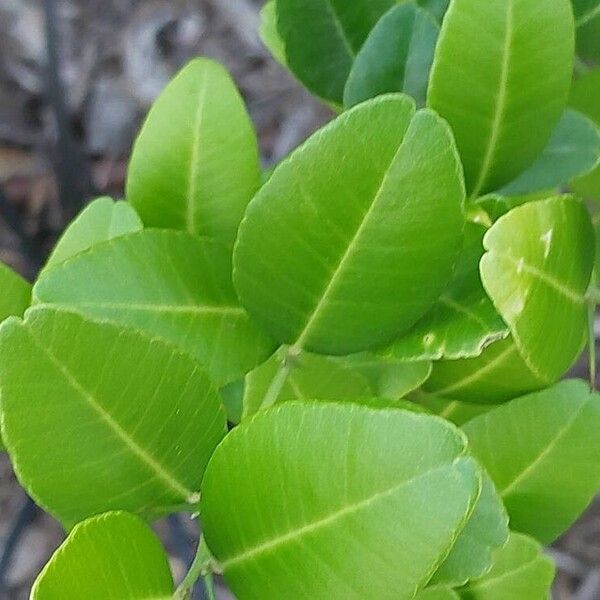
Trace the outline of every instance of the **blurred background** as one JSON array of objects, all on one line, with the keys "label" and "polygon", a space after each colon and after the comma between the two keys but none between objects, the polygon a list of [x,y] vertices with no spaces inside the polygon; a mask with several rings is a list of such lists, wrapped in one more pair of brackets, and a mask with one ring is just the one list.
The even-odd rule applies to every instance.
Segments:
[{"label": "blurred background", "polygon": [[[149,106],[179,67],[192,57],[202,55],[217,59],[229,69],[242,92],[258,132],[264,167],[275,163],[332,116],[328,109],[318,103],[273,60],[258,37],[260,0],[0,0],[0,259],[33,280],[54,241],[71,217],[91,198],[101,195],[122,196],[128,154],[134,137]],[[0,600],[26,600],[34,577],[64,537],[59,524],[35,508],[17,484],[6,455],[0,455]],[[560,567],[555,586],[556,600],[600,600],[600,502],[596,502],[574,528],[549,551]],[[176,578],[182,576],[193,554],[196,528],[187,518],[173,517],[156,525],[167,547]],[[585,360],[575,374],[585,377]],[[220,599],[231,598],[224,589],[219,587]]]}]

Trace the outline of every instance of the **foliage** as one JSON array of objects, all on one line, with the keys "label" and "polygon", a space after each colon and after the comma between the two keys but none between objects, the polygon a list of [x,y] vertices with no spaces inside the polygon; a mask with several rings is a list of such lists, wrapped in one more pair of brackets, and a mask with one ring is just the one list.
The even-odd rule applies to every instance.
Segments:
[{"label": "foliage", "polygon": [[[219,573],[239,599],[271,599],[544,600],[552,583],[553,566],[540,550],[574,523],[600,487],[600,396],[579,381],[558,382],[582,353],[595,303],[596,240],[585,199],[599,199],[600,95],[598,69],[573,78],[575,45],[587,62],[600,62],[587,40],[600,4],[560,0],[353,0],[271,0],[263,9],[262,39],[305,86],[340,113],[260,181],[257,140],[239,93],[223,68],[208,59],[193,60],[167,87],[150,112],[134,148],[128,174],[126,203],[104,198],[92,202],[66,230],[33,287],[0,265],[0,405],[2,436],[20,482],[35,500],[72,530],[38,578],[31,595],[34,600],[189,598],[196,578]],[[189,574],[175,590],[164,551],[146,523],[179,510],[199,515],[204,536]]]}]

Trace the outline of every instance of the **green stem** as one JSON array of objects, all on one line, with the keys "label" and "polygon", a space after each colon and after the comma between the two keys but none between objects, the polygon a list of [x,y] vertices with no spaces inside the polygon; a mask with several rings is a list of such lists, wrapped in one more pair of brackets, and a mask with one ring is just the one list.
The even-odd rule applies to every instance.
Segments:
[{"label": "green stem", "polygon": [[198,544],[196,554],[188,572],[174,594],[174,600],[187,600],[191,599],[192,590],[196,582],[200,577],[204,577],[206,587],[210,600],[214,600],[214,586],[212,572],[212,556],[205,542],[203,537],[201,537]]},{"label": "green stem", "polygon": [[275,404],[281,392],[294,365],[295,360],[298,358],[300,352],[293,347],[288,349],[287,353],[283,358],[280,366],[272,380],[266,392],[261,405],[261,409],[267,408]]}]

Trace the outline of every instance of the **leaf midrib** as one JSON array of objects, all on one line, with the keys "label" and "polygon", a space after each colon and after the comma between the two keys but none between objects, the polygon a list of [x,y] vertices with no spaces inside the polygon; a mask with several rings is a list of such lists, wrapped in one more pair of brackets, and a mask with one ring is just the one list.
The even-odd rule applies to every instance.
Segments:
[{"label": "leaf midrib", "polygon": [[88,404],[122,442],[125,446],[138,460],[170,489],[187,502],[188,499],[196,494],[184,485],[148,453],[146,449],[139,445],[104,408],[89,391],[84,388],[70,370],[40,341],[29,326],[23,327],[35,345],[48,359],[63,376],[68,385]]}]

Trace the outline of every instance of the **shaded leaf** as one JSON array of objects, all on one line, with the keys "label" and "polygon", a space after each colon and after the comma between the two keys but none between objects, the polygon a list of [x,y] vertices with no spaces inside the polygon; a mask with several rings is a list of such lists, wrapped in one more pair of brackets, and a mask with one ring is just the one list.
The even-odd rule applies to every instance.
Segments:
[{"label": "shaded leaf", "polygon": [[31,300],[31,286],[28,282],[2,262],[0,262],[0,322],[10,316],[22,316],[24,312],[29,305]]},{"label": "shaded leaf", "polygon": [[571,82],[574,50],[574,30],[572,12],[569,0],[539,0],[535,2],[519,0],[453,0],[444,19],[433,65],[427,103],[451,124],[463,160],[468,192],[475,197],[505,185],[530,165],[544,148],[566,105]]},{"label": "shaded leaf", "polygon": [[491,410],[491,406],[484,404],[480,405],[470,402],[463,402],[456,400],[449,400],[420,391],[410,397],[415,402],[424,407],[430,412],[448,420],[458,426],[461,426],[477,416]]},{"label": "shaded leaf", "polygon": [[545,190],[524,195],[514,196],[503,196],[496,193],[488,194],[474,200],[469,204],[472,206],[481,207],[489,217],[490,221],[490,225],[514,208],[533,201],[545,199],[554,195],[557,192]]},{"label": "shaded leaf", "polygon": [[55,246],[44,268],[45,269],[55,266],[101,242],[115,238],[125,234],[143,230],[143,224],[134,209],[128,203],[121,201],[116,202],[106,196],[95,200],[85,207],[66,229]]},{"label": "shaded leaf", "polygon": [[418,0],[417,4],[421,6],[427,10],[435,17],[438,22],[442,22],[451,0]]},{"label": "shaded leaf", "polygon": [[162,338],[184,349],[203,363],[216,383],[222,385],[238,379],[267,357],[275,346],[250,320],[246,312],[239,304],[231,282],[231,260],[226,247],[182,232],[146,230],[106,242],[66,262],[42,276],[34,288],[35,301],[76,311],[93,318],[110,320],[121,325],[133,327]]},{"label": "shaded leaf", "polygon": [[464,243],[451,281],[430,311],[408,332],[400,337],[380,354],[404,360],[425,360],[454,359],[477,356],[490,344],[509,335],[508,327],[498,314],[482,285],[479,273],[479,262],[483,252],[483,237],[486,231],[485,226],[475,223],[467,223]]},{"label": "shaded leaf", "polygon": [[600,129],[588,118],[576,111],[568,109],[563,115],[546,147],[531,166],[518,177],[498,192],[507,196],[528,194],[533,192],[555,188],[566,185],[575,178],[582,176],[590,172],[598,163],[600,156]]},{"label": "shaded leaf", "polygon": [[[365,377],[326,357],[304,353],[292,358],[287,357],[287,348],[282,348],[267,361],[255,369],[246,376],[243,399],[243,419],[278,402],[297,400],[303,401],[322,400],[340,401],[371,397],[372,391]],[[279,377],[285,378],[282,383],[278,384]]]},{"label": "shaded leaf", "polygon": [[276,0],[277,30],[284,43],[286,62],[298,79],[311,91],[325,100],[338,104],[342,104],[344,87],[355,57],[373,27],[384,13],[395,4],[395,0],[353,0],[352,4],[344,0]]},{"label": "shaded leaf", "polygon": [[87,520],[77,525],[55,553],[38,577],[31,592],[31,600],[64,600],[69,599],[108,600],[171,600],[174,588],[167,557],[159,541],[148,525],[136,516],[121,512],[110,512]]},{"label": "shaded leaf", "polygon": [[127,197],[139,214],[146,226],[179,229],[211,238],[230,246],[234,243],[238,226],[248,202],[258,188],[260,176],[256,136],[242,100],[230,76],[218,63],[205,59],[194,59],[172,80],[153,105],[135,144],[129,166],[127,180]]},{"label": "shaded leaf", "polygon": [[507,545],[496,553],[494,565],[489,573],[482,578],[469,584],[457,591],[463,600],[514,600],[518,599],[537,600],[547,600],[554,576],[555,568],[550,558],[545,556],[541,547],[533,539],[513,532]]},{"label": "shaded leaf", "polygon": [[[220,565],[226,581],[238,599],[254,598],[272,599],[309,597],[316,600],[340,597],[359,600],[368,597],[399,600],[409,599],[424,585],[452,546],[456,534],[462,530],[480,490],[479,471],[473,460],[465,457],[466,447],[459,433],[443,420],[399,410],[375,410],[353,405],[288,403],[260,414],[231,432],[213,456],[203,482],[201,512],[207,544]],[[232,471],[231,463],[240,466]]]},{"label": "shaded leaf", "polygon": [[592,500],[600,487],[600,439],[597,434],[600,428],[600,396],[591,393],[583,381],[564,381],[549,389],[514,400],[470,421],[464,427],[474,454],[486,468],[502,496],[510,516],[512,529],[532,535],[545,544],[552,542],[574,522]]},{"label": "shaded leaf", "polygon": [[214,449],[225,433],[225,417],[218,394],[198,363],[163,342],[112,325],[88,321],[75,314],[44,309],[31,309],[23,322],[13,316],[0,327],[0,378],[2,434],[19,480],[37,503],[68,525],[100,512],[118,509],[147,514],[163,514],[178,506],[194,508],[204,469]]},{"label": "shaded leaf", "polygon": [[404,3],[389,10],[378,22],[371,32],[354,60],[344,91],[344,105],[349,107],[382,94],[392,92],[403,92],[413,97],[419,107],[425,104],[429,75],[439,31],[439,27],[429,12],[411,3]]},{"label": "shaded leaf", "polygon": [[412,102],[403,95],[387,95],[362,104],[341,115],[281,163],[251,203],[242,224],[234,252],[234,282],[242,303],[264,328],[281,343],[324,354],[350,355],[389,341],[414,324],[431,307],[449,279],[461,244],[464,221],[462,206],[464,193],[457,154],[448,126],[429,110],[414,114]]},{"label": "shaded leaf", "polygon": [[576,20],[576,24],[579,26],[583,25],[598,15],[600,15],[600,0],[571,0],[572,2]]}]

